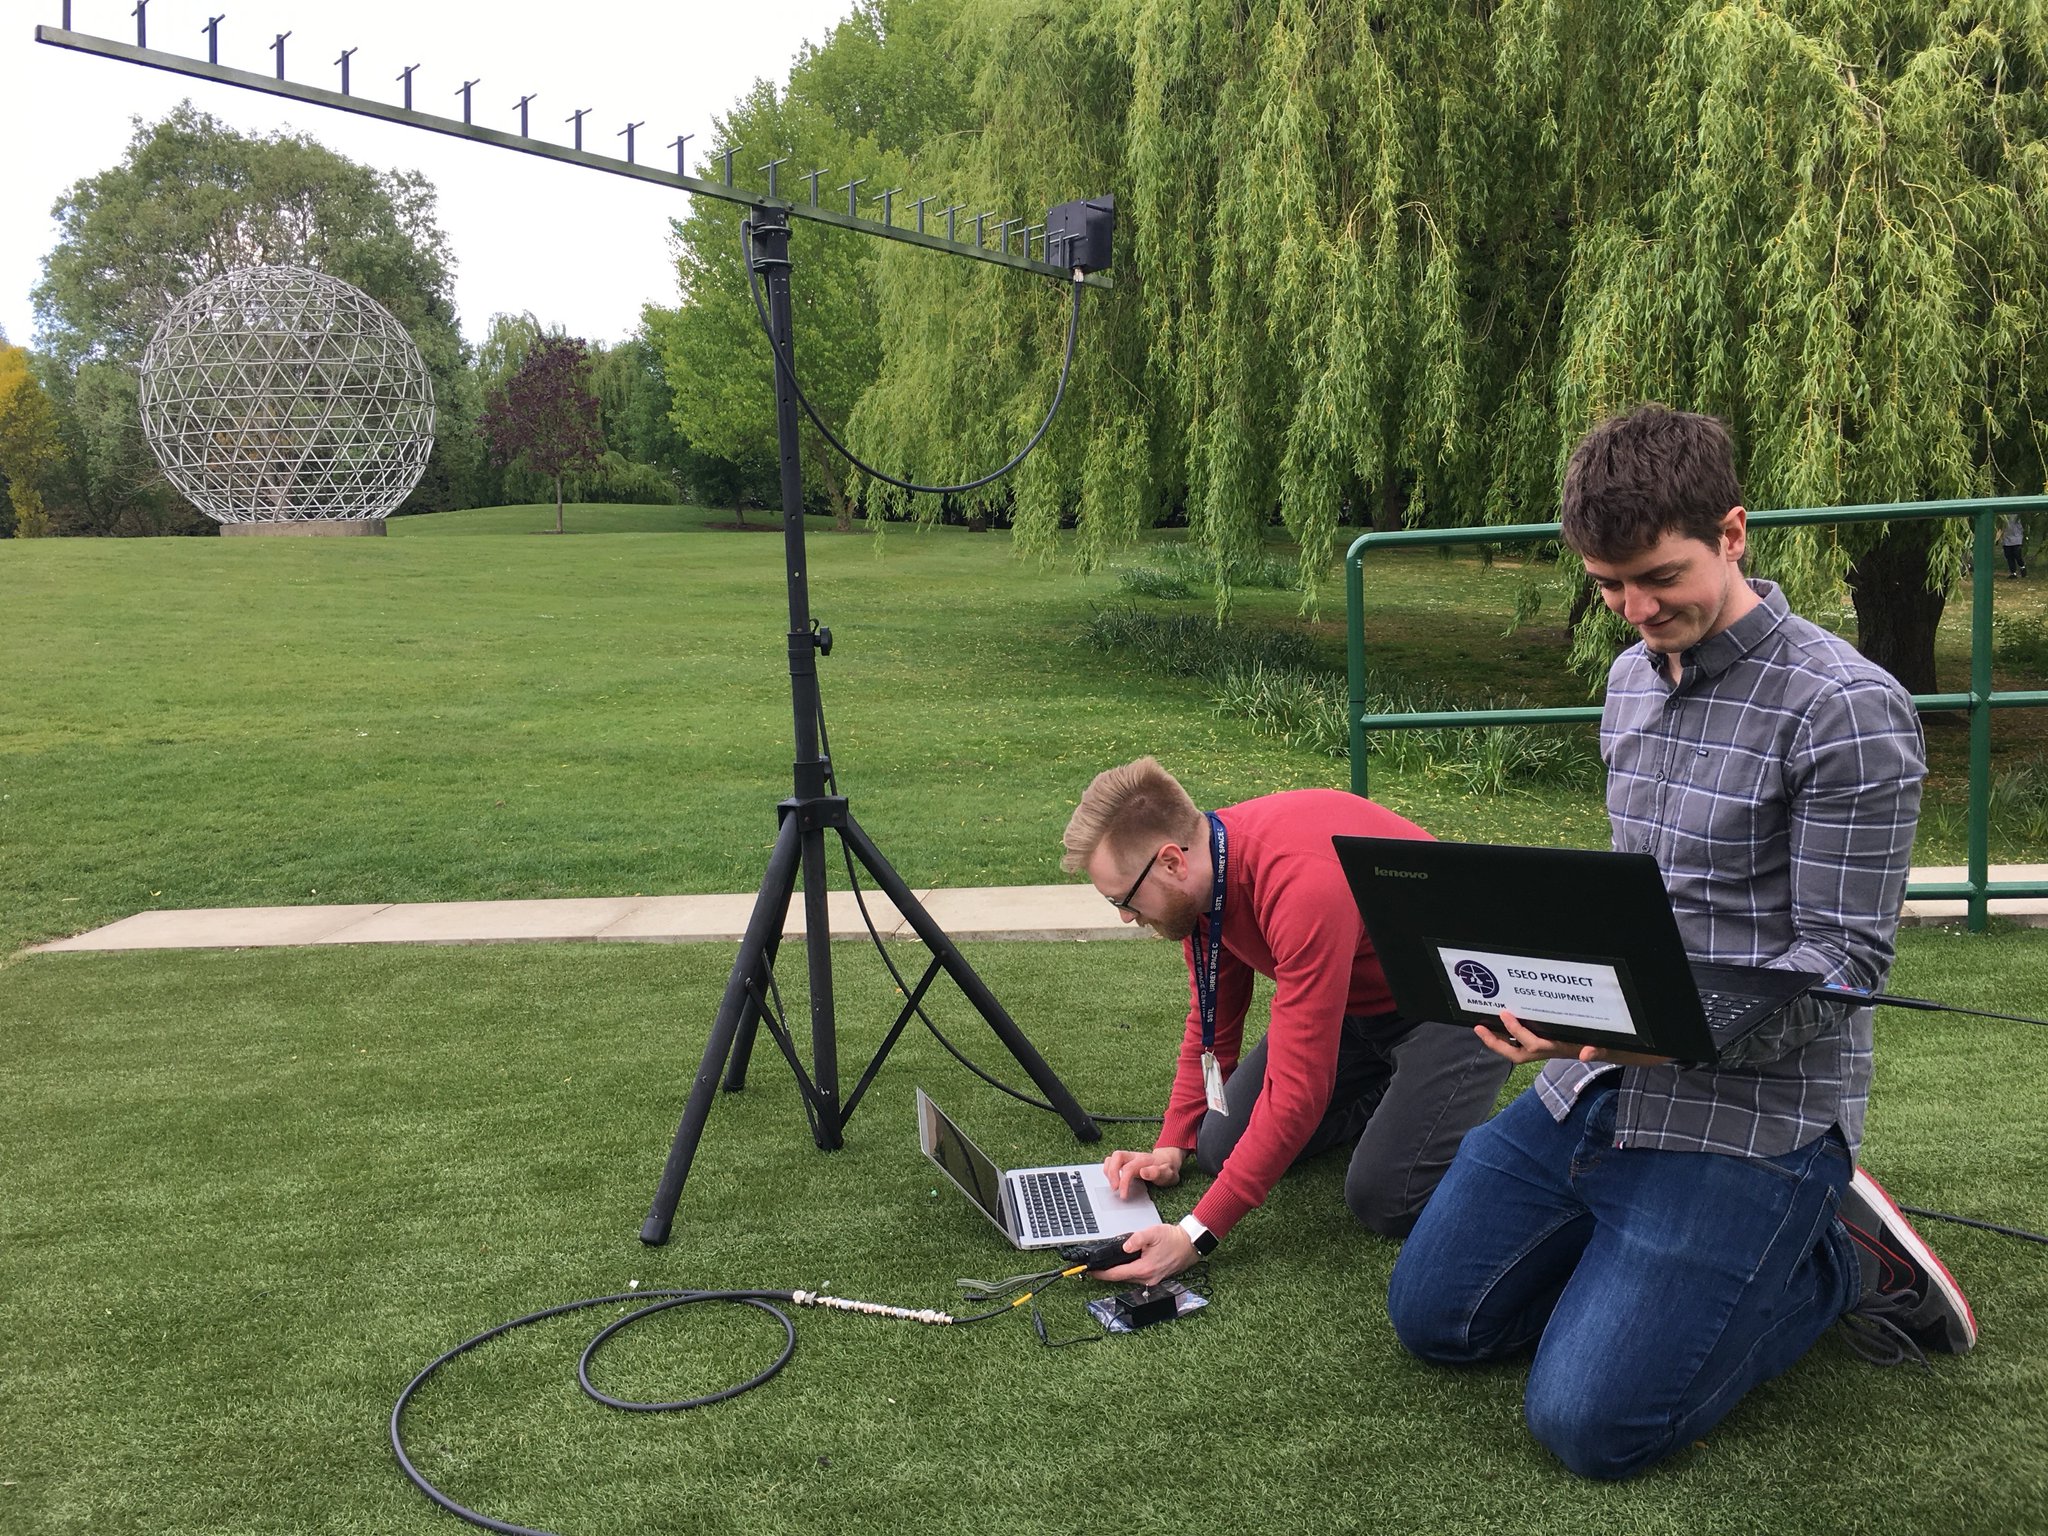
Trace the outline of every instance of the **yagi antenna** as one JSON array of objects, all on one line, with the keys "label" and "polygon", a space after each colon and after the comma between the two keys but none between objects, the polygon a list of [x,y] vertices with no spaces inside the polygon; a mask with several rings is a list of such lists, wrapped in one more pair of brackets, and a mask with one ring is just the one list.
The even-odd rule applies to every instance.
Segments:
[{"label": "yagi antenna", "polygon": [[[638,162],[636,133],[646,122],[630,121],[613,136],[624,141],[624,156],[584,149],[584,107],[563,120],[573,129],[570,145],[532,137],[528,106],[541,92],[526,93],[513,106],[520,116],[517,132],[494,129],[474,122],[473,93],[481,77],[464,80],[450,93],[461,100],[460,119],[416,110],[414,90],[417,63],[395,74],[399,100],[387,103],[355,92],[351,63],[359,48],[344,49],[334,61],[340,72],[339,90],[287,79],[285,43],[292,31],[277,31],[269,45],[271,71],[260,73],[220,63],[222,14],[210,16],[203,28],[207,56],[198,59],[149,47],[146,15],[152,0],[134,0],[135,43],[73,31],[73,0],[61,0],[62,26],[36,28],[36,40],[48,45],[455,136],[765,210],[773,208],[792,216],[1046,275],[1069,276],[1073,268],[1041,244],[1042,255],[1034,260],[1029,237],[1019,244],[1012,239],[1014,232],[1038,227],[991,212],[974,216],[971,240],[957,225],[964,204],[944,205],[938,196],[922,196],[909,201],[914,216],[898,226],[893,204],[909,190],[898,186],[868,199],[881,204],[879,217],[862,209],[859,188],[868,178],[855,178],[838,189],[848,195],[843,210],[819,199],[817,180],[825,171],[801,175],[810,193],[805,201],[786,200],[777,175],[787,156],[761,167],[768,185],[760,192],[735,184],[732,161],[740,146],[725,147],[713,153],[721,172],[716,180],[687,175],[685,149],[691,135],[681,135],[667,145],[676,151],[675,169]],[[1101,266],[1081,262],[1089,286],[1112,287]],[[943,235],[929,223],[926,209],[938,203],[946,221]],[[998,221],[1004,239],[993,244],[986,239],[989,221]]]}]

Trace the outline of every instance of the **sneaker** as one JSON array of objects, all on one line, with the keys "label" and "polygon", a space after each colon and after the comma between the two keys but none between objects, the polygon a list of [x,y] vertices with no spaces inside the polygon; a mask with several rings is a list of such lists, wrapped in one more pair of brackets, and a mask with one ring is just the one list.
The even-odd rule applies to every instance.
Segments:
[{"label": "sneaker", "polygon": [[1927,1351],[1955,1354],[1967,1353],[1977,1341],[1977,1325],[1960,1287],[1883,1188],[1859,1166],[1844,1196],[1838,1216],[1858,1250],[1862,1268],[1862,1295],[1846,1317],[1855,1332],[1903,1335],[1918,1356]]}]

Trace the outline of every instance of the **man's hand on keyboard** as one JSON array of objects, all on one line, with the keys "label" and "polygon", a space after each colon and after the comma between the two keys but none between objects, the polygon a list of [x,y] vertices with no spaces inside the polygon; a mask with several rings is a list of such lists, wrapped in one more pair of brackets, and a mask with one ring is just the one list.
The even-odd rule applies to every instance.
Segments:
[{"label": "man's hand on keyboard", "polygon": [[1103,1170],[1118,1198],[1128,1198],[1138,1180],[1157,1187],[1168,1187],[1178,1183],[1186,1154],[1182,1148],[1160,1147],[1148,1152],[1121,1150],[1110,1153],[1103,1163]]},{"label": "man's hand on keyboard", "polygon": [[1089,1272],[1094,1279],[1145,1285],[1155,1284],[1190,1267],[1198,1258],[1191,1240],[1177,1224],[1159,1224],[1132,1233],[1124,1239],[1125,1249],[1133,1254],[1132,1262],[1107,1270]]}]

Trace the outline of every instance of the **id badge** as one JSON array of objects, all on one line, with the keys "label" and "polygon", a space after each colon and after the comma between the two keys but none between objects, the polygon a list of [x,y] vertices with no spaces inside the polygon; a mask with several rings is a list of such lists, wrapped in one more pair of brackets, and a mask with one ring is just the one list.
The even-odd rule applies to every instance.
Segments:
[{"label": "id badge", "polygon": [[1208,1109],[1217,1113],[1227,1115],[1229,1110],[1224,1091],[1224,1081],[1216,1058],[1212,1051],[1204,1051],[1202,1058],[1202,1072]]}]

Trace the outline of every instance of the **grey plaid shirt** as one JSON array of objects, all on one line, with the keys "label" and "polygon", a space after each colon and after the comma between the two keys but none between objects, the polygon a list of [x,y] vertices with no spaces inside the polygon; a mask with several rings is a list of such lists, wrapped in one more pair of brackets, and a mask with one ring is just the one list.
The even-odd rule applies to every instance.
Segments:
[{"label": "grey plaid shirt", "polygon": [[[1751,581],[1762,604],[1684,654],[1679,684],[1671,684],[1659,658],[1639,643],[1620,655],[1611,670],[1600,732],[1614,847],[1657,857],[1686,948],[1696,959],[1809,970],[1834,983],[1880,989],[1890,968],[1925,770],[1922,737],[1910,697],[1887,672],[1788,608],[1774,583]],[[1872,1066],[1872,1012],[1806,997],[1751,1034],[1716,1068],[1630,1067],[1552,1061],[1535,1084],[1545,1106],[1561,1122],[1586,1086],[1605,1073],[1622,1072],[1614,1144],[1768,1157],[1789,1153],[1838,1124],[1853,1154],[1861,1140]]]}]

